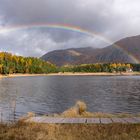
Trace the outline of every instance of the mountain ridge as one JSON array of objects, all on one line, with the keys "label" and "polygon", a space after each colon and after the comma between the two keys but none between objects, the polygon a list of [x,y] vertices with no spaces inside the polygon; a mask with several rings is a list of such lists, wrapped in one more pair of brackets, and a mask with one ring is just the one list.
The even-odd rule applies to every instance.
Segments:
[{"label": "mountain ridge", "polygon": [[57,66],[68,65],[84,64],[95,63],[139,63],[140,61],[140,35],[137,36],[127,37],[120,40],[111,45],[104,48],[95,48],[91,47],[79,48],[72,48],[61,50],[55,50],[48,53],[42,56],[41,59],[48,61],[57,65]]}]

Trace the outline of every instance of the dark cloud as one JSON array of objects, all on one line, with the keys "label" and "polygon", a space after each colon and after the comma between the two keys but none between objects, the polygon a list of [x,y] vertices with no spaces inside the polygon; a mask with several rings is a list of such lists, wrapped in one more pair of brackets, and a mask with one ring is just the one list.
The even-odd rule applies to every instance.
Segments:
[{"label": "dark cloud", "polygon": [[[66,24],[80,27],[91,32],[97,32],[109,40],[115,41],[127,36],[135,35],[140,33],[139,25],[140,21],[140,1],[138,0],[84,0],[30,0],[0,0],[0,30],[9,26],[22,25],[26,25],[44,23],[55,24],[53,23],[62,24]],[[106,43],[102,40],[96,37],[87,36],[76,32],[57,29],[45,29],[37,28],[39,29],[25,30],[5,33],[1,32],[0,35],[0,42],[1,50],[4,50],[24,55],[41,56],[42,54],[55,49],[59,49],[71,47],[87,47],[85,46],[102,47],[108,45],[108,43]]]}]

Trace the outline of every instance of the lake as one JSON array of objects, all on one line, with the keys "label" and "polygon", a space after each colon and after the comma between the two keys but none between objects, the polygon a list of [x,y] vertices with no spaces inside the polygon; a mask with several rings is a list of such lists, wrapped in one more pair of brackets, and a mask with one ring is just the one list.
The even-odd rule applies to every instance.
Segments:
[{"label": "lake", "polygon": [[28,112],[34,112],[37,114],[45,114],[60,113],[67,109],[73,105],[74,105],[77,100],[83,100],[87,105],[89,111],[94,112],[120,113],[124,112],[131,113],[140,113],[140,76],[42,76],[38,77],[24,77],[6,78],[0,79],[0,109],[1,115],[3,120],[13,120],[13,108],[16,101],[16,119],[24,115]]}]

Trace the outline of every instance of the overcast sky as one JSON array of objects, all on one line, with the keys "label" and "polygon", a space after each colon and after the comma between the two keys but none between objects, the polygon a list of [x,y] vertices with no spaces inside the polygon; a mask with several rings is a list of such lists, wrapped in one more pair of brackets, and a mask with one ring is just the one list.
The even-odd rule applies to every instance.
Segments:
[{"label": "overcast sky", "polygon": [[66,24],[79,27],[83,29],[87,30],[91,32],[96,32],[109,40],[113,42],[125,37],[130,36],[136,35],[140,34],[140,0],[0,0],[0,51],[6,51],[14,53],[19,55],[30,56],[36,56],[38,57],[52,50],[79,47],[86,47],[90,46],[95,47],[103,47],[109,44],[98,38],[75,32],[59,29],[49,28],[35,28],[13,31],[6,32],[2,32],[3,29],[6,29],[10,26],[38,24],[40,23],[53,24]]}]

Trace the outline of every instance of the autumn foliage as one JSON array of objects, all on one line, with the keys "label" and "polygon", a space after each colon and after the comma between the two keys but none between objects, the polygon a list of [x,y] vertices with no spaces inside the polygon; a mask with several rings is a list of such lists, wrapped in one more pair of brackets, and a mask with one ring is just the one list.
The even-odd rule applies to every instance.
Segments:
[{"label": "autumn foliage", "polygon": [[130,64],[112,63],[108,64],[90,64],[74,65],[66,65],[62,67],[61,66],[61,70],[60,68],[61,72],[112,72],[110,73],[115,72],[131,72],[133,69],[132,65]]},{"label": "autumn foliage", "polygon": [[50,63],[37,58],[29,57],[25,57],[13,55],[11,53],[1,52],[0,55],[0,74],[5,74],[22,73],[38,73],[36,74],[43,73],[51,73],[56,72],[56,66]]}]

